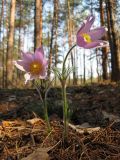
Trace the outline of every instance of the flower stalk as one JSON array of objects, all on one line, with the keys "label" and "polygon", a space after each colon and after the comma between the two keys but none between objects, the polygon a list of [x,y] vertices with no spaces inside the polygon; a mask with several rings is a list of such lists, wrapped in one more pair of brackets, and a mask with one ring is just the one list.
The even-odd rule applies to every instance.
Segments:
[{"label": "flower stalk", "polygon": [[47,94],[49,89],[48,89],[44,91],[43,92],[41,95],[42,90],[41,89],[41,93],[39,88],[36,84],[35,87],[39,95],[39,97],[42,102],[44,110],[44,115],[45,121],[47,125],[47,130],[49,134],[51,130],[48,114],[47,103]]},{"label": "flower stalk", "polygon": [[47,126],[47,130],[49,134],[51,130],[51,129],[49,121],[48,113],[47,104],[46,95],[45,93],[45,97],[43,101],[44,109],[44,116]]},{"label": "flower stalk", "polygon": [[66,68],[65,64],[66,66],[66,61],[68,57],[68,56],[71,52],[72,50],[76,45],[76,44],[72,46],[69,50],[65,57],[64,62],[63,60],[62,73],[62,77],[61,82],[62,86],[62,90],[63,104],[63,115],[64,127],[64,131],[63,135],[64,137],[64,141],[66,141],[68,137],[68,106],[66,92],[66,82],[68,75],[66,75]]},{"label": "flower stalk", "polygon": [[63,136],[64,134],[64,139],[67,139],[68,135],[68,107],[66,93],[66,85],[63,85],[62,88],[63,104],[63,115],[64,127],[64,131]]},{"label": "flower stalk", "polygon": [[65,64],[68,57],[74,47],[76,47],[76,44],[74,44],[69,50],[67,53],[63,62],[62,70],[62,74],[64,74],[65,70]]},{"label": "flower stalk", "polygon": [[103,47],[107,45],[107,42],[99,39],[101,39],[101,38],[105,33],[106,32],[104,27],[100,27],[93,30],[90,30],[93,23],[94,23],[95,17],[91,15],[87,17],[86,22],[82,24],[82,25],[78,31],[77,34],[77,39],[76,44],[72,46],[66,55],[66,56],[63,62],[62,71],[62,77],[61,82],[62,86],[63,100],[63,109],[64,115],[63,113],[64,117],[63,115],[64,121],[64,136],[67,137],[68,119],[68,109],[66,93],[66,81],[69,73],[70,74],[70,72],[68,73],[66,73],[66,66],[65,66],[67,58],[68,58],[68,56],[71,52],[73,48],[77,45],[82,48],[87,49],[99,47]]}]

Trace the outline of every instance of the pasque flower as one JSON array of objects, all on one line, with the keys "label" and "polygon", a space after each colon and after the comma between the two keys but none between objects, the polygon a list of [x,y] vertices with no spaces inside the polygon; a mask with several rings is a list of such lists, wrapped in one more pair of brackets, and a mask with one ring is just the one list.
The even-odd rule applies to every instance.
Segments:
[{"label": "pasque flower", "polygon": [[32,80],[37,78],[44,79],[45,79],[47,74],[46,70],[47,72],[47,68],[48,64],[47,61],[44,57],[44,52],[42,47],[40,48],[38,48],[36,49],[34,54],[33,54],[29,52],[26,53],[22,52],[22,56],[21,60],[19,60],[15,61],[15,66],[19,69],[26,72],[24,76],[25,76],[26,83],[28,80]]},{"label": "pasque flower", "polygon": [[82,25],[78,31],[77,34],[77,45],[83,48],[88,49],[93,48],[106,46],[109,43],[106,41],[101,40],[101,39],[104,35],[106,32],[105,27],[100,27],[93,29],[91,29],[93,22],[94,24],[95,18],[95,17],[91,15],[92,16],[88,16],[86,20]]},{"label": "pasque flower", "polygon": [[[45,79],[41,81],[43,82],[39,84],[39,81],[35,81],[35,83],[34,84],[37,91],[39,95],[41,101],[44,107],[44,114],[45,120],[47,124],[47,128],[49,133],[51,129],[50,126],[48,115],[47,106],[47,102],[46,97],[47,99],[47,93],[49,89],[49,86],[47,86],[47,88],[42,87],[42,85],[44,82],[46,87],[46,83],[47,69],[48,63],[44,56],[44,51],[42,47],[36,49],[34,54],[33,54],[29,52],[25,53],[25,52],[20,53],[22,54],[21,60],[19,60],[15,61],[15,66],[19,69],[25,72],[26,72],[25,75],[25,81],[26,79],[25,83],[29,80],[37,79],[37,78],[41,79]],[[44,89],[41,89],[42,88]]]}]

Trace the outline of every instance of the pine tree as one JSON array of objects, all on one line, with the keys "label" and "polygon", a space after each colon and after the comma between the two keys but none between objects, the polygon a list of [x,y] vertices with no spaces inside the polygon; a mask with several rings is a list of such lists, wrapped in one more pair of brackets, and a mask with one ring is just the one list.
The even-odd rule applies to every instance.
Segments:
[{"label": "pine tree", "polygon": [[10,16],[9,29],[8,39],[7,50],[7,56],[6,58],[7,62],[6,66],[6,70],[7,84],[6,83],[7,87],[8,87],[12,85],[13,71],[13,51],[14,35],[15,19],[15,14],[16,0],[11,0]]}]

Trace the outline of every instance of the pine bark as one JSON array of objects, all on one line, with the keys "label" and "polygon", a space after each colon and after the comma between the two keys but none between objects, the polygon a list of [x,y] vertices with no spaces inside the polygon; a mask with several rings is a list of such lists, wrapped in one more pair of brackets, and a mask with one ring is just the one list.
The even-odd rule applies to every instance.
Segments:
[{"label": "pine bark", "polygon": [[98,49],[96,49],[96,64],[97,62],[96,70],[97,74],[98,82],[100,82],[100,78],[99,67],[99,60],[98,53]]},{"label": "pine bark", "polygon": [[[22,21],[23,11],[22,13],[23,9],[22,4],[22,0],[20,0],[19,3],[19,32],[18,45],[18,55],[17,56],[19,60],[20,56],[19,56],[21,51],[21,47],[22,43],[20,42],[22,41],[21,38],[22,33],[21,35],[22,25]],[[17,69],[17,73],[16,84],[16,86],[19,81],[19,79],[23,78],[20,76],[22,76],[21,72]]]},{"label": "pine bark", "polygon": [[39,47],[41,47],[42,43],[42,0],[35,0],[35,26],[34,33],[35,31],[34,36],[34,41],[35,43],[34,50]]},{"label": "pine bark", "polygon": [[[67,22],[68,36],[68,40],[69,48],[73,47],[72,46],[72,21],[70,11],[70,0],[67,0],[67,8],[68,18]],[[74,66],[74,60],[73,56],[73,51],[71,51],[72,53],[70,54],[71,58],[71,62],[73,68]],[[75,74],[75,72],[73,69],[73,82],[74,84],[75,76],[74,78]]]},{"label": "pine bark", "polygon": [[52,21],[51,34],[50,41],[50,45],[49,58],[48,71],[48,78],[50,78],[51,74],[52,61],[53,55],[53,44],[54,34],[56,26],[55,27],[56,23],[56,13],[57,7],[58,3],[57,5],[58,1],[57,3],[58,0],[54,0],[54,9]]},{"label": "pine bark", "polygon": [[[1,30],[2,26],[3,17],[4,7],[4,0],[2,0],[2,5],[1,3],[2,7],[1,5],[0,19],[0,48],[2,52],[2,41],[1,38],[2,40],[1,32],[2,28]],[[2,62],[2,73],[1,84],[4,89],[4,56],[3,52],[1,56]]]},{"label": "pine bark", "polygon": [[8,87],[14,84],[12,84],[13,72],[13,50],[14,44],[13,46],[14,36],[15,18],[15,14],[16,0],[11,0],[10,15],[9,29],[8,38],[7,51],[6,62],[7,60],[6,65],[6,70],[7,84],[6,83],[7,87]]},{"label": "pine bark", "polygon": [[19,19],[19,33],[18,46],[18,54],[20,52],[21,48],[21,35],[22,21],[22,14],[23,16],[22,11],[22,0],[20,0],[19,7],[20,16]]},{"label": "pine bark", "polygon": [[83,60],[83,82],[85,85],[86,81],[86,62],[85,51],[84,49]]},{"label": "pine bark", "polygon": [[[58,59],[58,49],[57,40],[57,36],[58,32],[57,34],[58,24],[58,0],[54,0],[55,12],[55,67],[57,67]],[[55,74],[55,87],[57,83],[57,78]]]},{"label": "pine bark", "polygon": [[[102,69],[103,75],[102,73],[103,80],[107,80],[108,78],[108,70],[107,72],[108,68],[108,64],[107,66],[108,62],[108,52],[107,47],[103,47],[105,48],[102,48]],[[105,24],[105,20],[104,22],[105,16],[103,5],[103,2],[105,1],[101,0],[99,1],[100,5],[100,16],[101,26],[104,26]],[[106,34],[103,38],[103,40],[105,40],[106,42],[107,38],[106,36],[107,36]]]},{"label": "pine bark", "polygon": [[1,33],[2,21],[3,17],[4,5],[4,0],[2,0],[2,5],[1,3],[2,7],[1,5],[0,18],[0,39],[1,37]]},{"label": "pine bark", "polygon": [[111,54],[111,64],[112,68],[111,75],[111,80],[114,81],[119,81],[120,79],[120,56],[119,47],[119,43],[118,43],[120,38],[117,35],[117,31],[115,26],[115,22],[116,14],[115,10],[117,3],[116,5],[116,1],[113,2],[112,0],[106,0],[106,5],[107,19],[108,31],[109,35],[109,39]]},{"label": "pine bark", "polygon": [[[7,38],[9,34],[9,21],[8,17],[9,13],[9,6],[7,1],[5,0],[4,1],[5,7],[4,5],[5,9],[6,7],[7,15],[3,17],[5,17],[3,21],[4,25],[3,29],[4,27],[3,34],[3,47],[4,61],[4,87],[7,88],[7,53],[6,42],[5,44],[6,40],[6,36]],[[8,45],[8,42],[7,43]]]},{"label": "pine bark", "polygon": [[52,21],[53,22],[52,25],[51,31],[50,44],[49,48],[50,46],[49,54],[49,56],[48,60],[49,58],[48,71],[48,77],[50,80],[51,72],[52,63],[52,59],[53,53],[52,55],[53,47],[53,35],[54,31],[53,33],[54,29],[54,17]]}]

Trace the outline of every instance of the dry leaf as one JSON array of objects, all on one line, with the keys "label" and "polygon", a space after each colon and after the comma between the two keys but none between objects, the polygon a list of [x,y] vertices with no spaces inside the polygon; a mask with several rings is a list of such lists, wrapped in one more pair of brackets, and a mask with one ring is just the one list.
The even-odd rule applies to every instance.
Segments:
[{"label": "dry leaf", "polygon": [[36,150],[31,154],[27,157],[22,159],[23,160],[50,160],[48,153],[46,153],[50,150],[47,148],[39,148]]},{"label": "dry leaf", "polygon": [[40,118],[35,118],[27,120],[28,123],[32,125],[39,123],[45,124],[43,120]]}]

